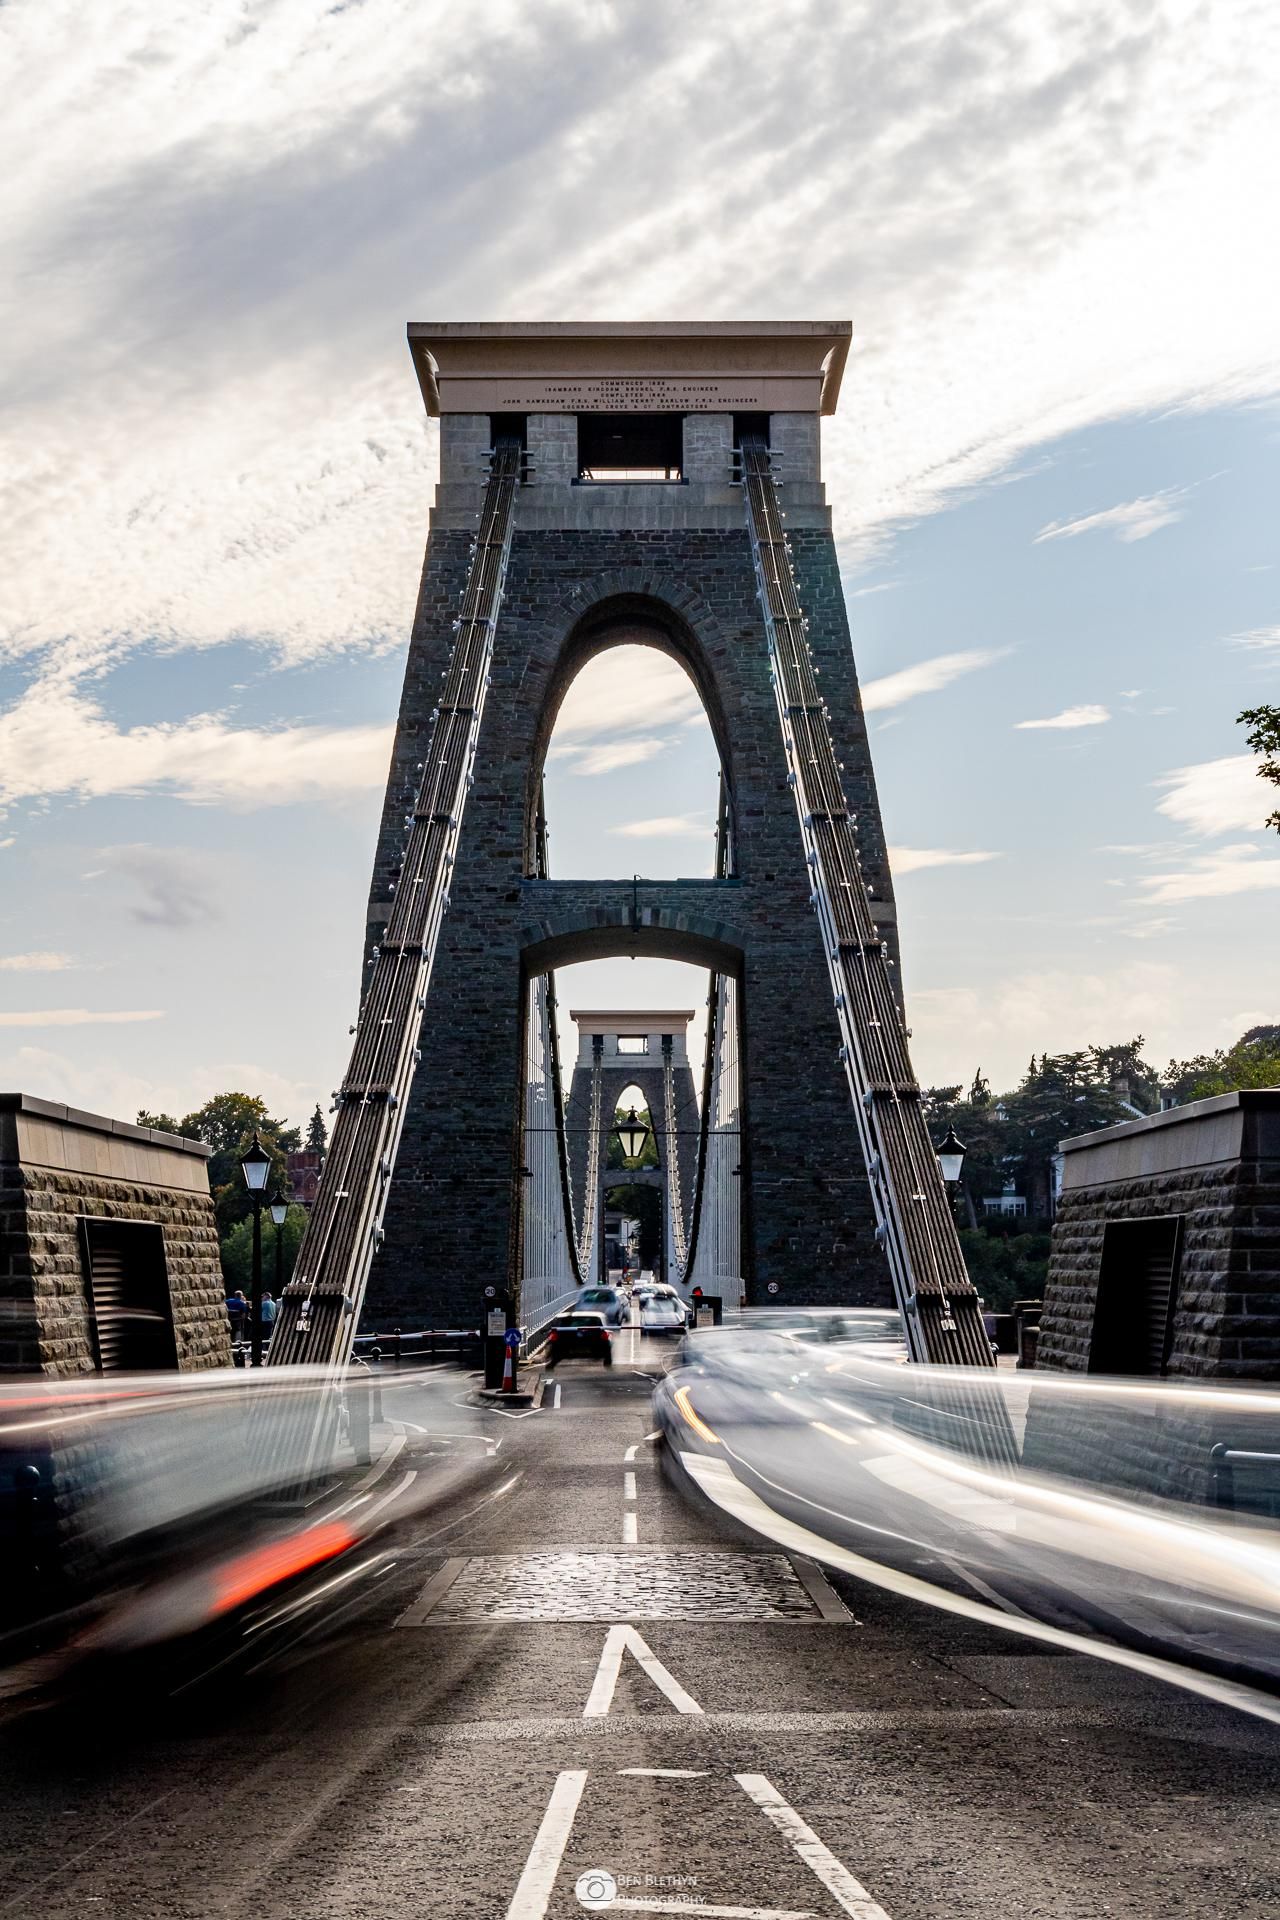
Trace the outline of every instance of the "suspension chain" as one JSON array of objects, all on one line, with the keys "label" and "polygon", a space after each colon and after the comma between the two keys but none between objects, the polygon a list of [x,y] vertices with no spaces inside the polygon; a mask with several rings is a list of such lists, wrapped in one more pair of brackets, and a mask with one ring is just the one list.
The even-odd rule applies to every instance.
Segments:
[{"label": "suspension chain", "polygon": [[390,1188],[419,1050],[419,1037],[474,762],[512,533],[523,454],[518,438],[500,438],[493,448],[480,522],[453,642],[412,809],[403,819],[406,837],[388,925],[369,962],[370,974],[348,1072],[336,1097],[336,1114],[323,1177],[299,1252],[295,1277],[286,1289],[270,1350],[270,1364],[342,1364],[350,1351]]},{"label": "suspension chain", "polygon": [[673,1242],[678,1278],[683,1279],[688,1266],[689,1251],[685,1229],[678,1157],[675,1088],[671,1036],[664,1036],[662,1043],[663,1071],[666,1184],[669,1200]]},{"label": "suspension chain", "polygon": [[871,915],[850,816],[798,593],[767,444],[759,435],[742,439],[741,478],[782,734],[810,874],[811,904],[818,914],[841,1038],[840,1057],[848,1080],[878,1223],[877,1238],[885,1249],[910,1351],[915,1360],[968,1365],[993,1365],[974,1290],[965,1266],[909,1060],[905,1032],[893,994],[885,945]]}]

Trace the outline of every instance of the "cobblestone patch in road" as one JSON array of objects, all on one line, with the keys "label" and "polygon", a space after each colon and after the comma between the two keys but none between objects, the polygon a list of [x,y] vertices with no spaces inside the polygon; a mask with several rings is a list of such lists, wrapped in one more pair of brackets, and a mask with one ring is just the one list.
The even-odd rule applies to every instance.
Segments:
[{"label": "cobblestone patch in road", "polygon": [[432,1622],[513,1621],[626,1621],[649,1619],[772,1621],[814,1621],[820,1615],[787,1559],[779,1554],[649,1549],[641,1550],[551,1551],[469,1558],[430,1608],[427,1616]]}]

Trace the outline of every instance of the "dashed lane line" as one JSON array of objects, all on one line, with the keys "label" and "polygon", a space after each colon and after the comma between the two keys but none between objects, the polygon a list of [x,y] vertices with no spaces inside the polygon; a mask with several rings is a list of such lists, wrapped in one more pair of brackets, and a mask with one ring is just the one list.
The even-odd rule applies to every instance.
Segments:
[{"label": "dashed lane line", "polygon": [[633,1471],[624,1472],[624,1484],[623,1499],[629,1501],[635,1501],[637,1497],[636,1475]]},{"label": "dashed lane line", "polygon": [[631,1509],[624,1511],[622,1518],[622,1545],[633,1545],[638,1544],[637,1517],[635,1511]]},{"label": "dashed lane line", "polygon": [[632,1443],[626,1450],[623,1457],[625,1462],[630,1462],[636,1460],[639,1443]]}]

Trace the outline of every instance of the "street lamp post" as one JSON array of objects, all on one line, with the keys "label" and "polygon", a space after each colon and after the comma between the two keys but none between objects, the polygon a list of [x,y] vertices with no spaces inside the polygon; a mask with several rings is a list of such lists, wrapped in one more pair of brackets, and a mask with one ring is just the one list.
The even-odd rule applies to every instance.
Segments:
[{"label": "street lamp post", "polygon": [[253,1204],[251,1304],[251,1366],[260,1367],[262,1363],[262,1323],[261,1318],[262,1294],[261,1212],[263,1196],[271,1166],[271,1156],[262,1146],[256,1129],[251,1146],[242,1158],[242,1172]]},{"label": "street lamp post", "polygon": [[642,1157],[650,1136],[650,1129],[638,1116],[633,1105],[625,1119],[615,1124],[614,1135],[618,1141],[625,1161],[629,1165],[635,1165]]},{"label": "street lamp post", "polygon": [[269,1208],[275,1232],[275,1314],[279,1313],[284,1284],[283,1273],[283,1229],[287,1218],[288,1202],[282,1189],[277,1185],[271,1196]]},{"label": "street lamp post", "polygon": [[954,1210],[954,1194],[960,1179],[966,1150],[964,1144],[957,1138],[953,1126],[949,1126],[947,1135],[936,1149],[936,1153],[942,1178],[948,1190],[948,1197]]}]

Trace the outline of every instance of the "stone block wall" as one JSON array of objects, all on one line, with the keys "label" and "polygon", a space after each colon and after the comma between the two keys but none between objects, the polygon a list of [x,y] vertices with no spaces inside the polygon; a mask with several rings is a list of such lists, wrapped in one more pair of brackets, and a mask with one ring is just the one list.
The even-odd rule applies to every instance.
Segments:
[{"label": "stone block wall", "polygon": [[20,1095],[0,1095],[0,1370],[65,1376],[95,1372],[96,1360],[91,1309],[80,1222],[82,1218],[156,1223],[161,1227],[179,1365],[183,1371],[231,1364],[217,1231],[202,1150],[191,1143]]},{"label": "stone block wall", "polygon": [[[1081,1373],[1089,1367],[1106,1227],[1118,1222],[1179,1215],[1182,1223],[1180,1270],[1168,1367],[1169,1375],[1254,1380],[1280,1378],[1280,1091],[1227,1095],[1067,1143],[1068,1176],[1055,1225],[1036,1365]],[[1073,1162],[1080,1168],[1078,1180],[1071,1179]]]}]

